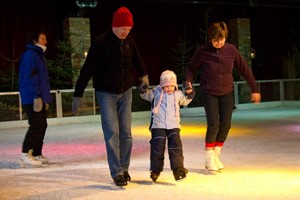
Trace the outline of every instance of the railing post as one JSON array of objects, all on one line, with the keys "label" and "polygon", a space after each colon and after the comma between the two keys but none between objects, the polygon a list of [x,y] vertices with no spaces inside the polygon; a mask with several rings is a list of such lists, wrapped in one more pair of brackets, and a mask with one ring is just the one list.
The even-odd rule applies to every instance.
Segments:
[{"label": "railing post", "polygon": [[285,98],[283,97],[285,96],[284,93],[285,95],[284,86],[284,81],[282,80],[279,81],[280,87],[280,101],[284,101]]},{"label": "railing post", "polygon": [[56,94],[56,106],[57,118],[61,118],[63,117],[62,106],[62,98],[61,93],[58,89],[55,94]]}]

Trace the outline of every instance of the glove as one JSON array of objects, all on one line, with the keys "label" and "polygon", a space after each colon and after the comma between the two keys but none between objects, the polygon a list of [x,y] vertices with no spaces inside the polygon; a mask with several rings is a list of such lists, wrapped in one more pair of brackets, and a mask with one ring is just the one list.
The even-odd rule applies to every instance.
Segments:
[{"label": "glove", "polygon": [[191,82],[187,81],[186,80],[183,84],[183,89],[186,94],[190,94],[193,90],[193,88]]},{"label": "glove", "polygon": [[48,110],[49,106],[49,104],[47,103],[45,103],[45,110]]},{"label": "glove", "polygon": [[37,98],[35,98],[34,101],[33,110],[36,112],[40,112],[41,111],[43,107],[43,103],[41,98],[39,97]]},{"label": "glove", "polygon": [[141,82],[138,87],[138,92],[142,94],[146,92],[149,87],[149,82],[148,75],[145,75],[141,78],[140,79]]},{"label": "glove", "polygon": [[73,114],[77,116],[78,114],[79,116],[79,107],[82,103],[82,97],[74,97],[73,99],[72,106],[72,110]]}]

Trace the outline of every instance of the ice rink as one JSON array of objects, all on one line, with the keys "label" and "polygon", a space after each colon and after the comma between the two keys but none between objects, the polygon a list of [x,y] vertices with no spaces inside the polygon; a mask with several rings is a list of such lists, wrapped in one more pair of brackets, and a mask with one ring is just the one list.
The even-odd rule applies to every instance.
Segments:
[{"label": "ice rink", "polygon": [[222,159],[224,163],[223,173],[211,174],[204,168],[204,139],[206,127],[205,113],[202,108],[192,108],[182,109],[182,116],[181,121],[182,127],[181,136],[184,150],[185,166],[189,171],[185,180],[176,183],[169,167],[168,155],[166,150],[164,170],[159,178],[157,183],[153,184],[149,176],[149,147],[150,133],[148,129],[150,112],[137,113],[133,113],[133,149],[129,173],[133,179],[124,190],[115,187],[109,173],[103,136],[100,124],[100,116],[72,117],[53,120],[49,118],[43,153],[50,159],[50,164],[39,168],[20,168],[19,159],[21,155],[21,146],[26,130],[27,121],[14,122],[10,124],[0,122],[0,185],[0,200],[7,200],[132,200],[136,199],[147,200],[255,200],[300,200],[300,104],[268,107],[262,105],[240,106],[233,112],[232,127],[222,152]]}]

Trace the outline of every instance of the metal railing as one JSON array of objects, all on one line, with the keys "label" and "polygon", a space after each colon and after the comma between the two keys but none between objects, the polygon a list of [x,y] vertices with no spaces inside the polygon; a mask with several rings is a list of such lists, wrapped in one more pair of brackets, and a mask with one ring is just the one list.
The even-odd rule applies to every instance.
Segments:
[{"label": "metal railing", "polygon": [[[280,79],[276,80],[261,80],[257,81],[262,97],[262,102],[275,101],[300,101],[300,79]],[[22,110],[21,101],[19,94],[19,92],[0,92],[0,122],[3,121],[24,120],[26,117]],[[62,90],[52,90],[51,93],[53,101],[49,108],[48,115],[49,118],[60,118],[70,116],[72,116],[71,106],[73,97],[74,89],[64,89]],[[95,115],[99,113],[99,107],[97,104],[94,91],[92,88],[87,88],[84,93],[83,101],[84,105],[81,109],[81,115]],[[251,102],[250,95],[250,89],[245,81],[234,82],[234,99],[236,105]],[[134,86],[133,91],[133,111],[141,111],[150,110],[150,106],[142,101]],[[196,92],[196,96],[188,107],[197,107],[202,106],[201,98],[197,91],[200,84],[194,84]]]}]

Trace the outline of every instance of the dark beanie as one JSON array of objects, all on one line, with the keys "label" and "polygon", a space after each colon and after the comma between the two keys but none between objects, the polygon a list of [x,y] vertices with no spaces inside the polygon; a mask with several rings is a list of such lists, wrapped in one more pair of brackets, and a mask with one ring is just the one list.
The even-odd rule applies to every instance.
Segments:
[{"label": "dark beanie", "polygon": [[114,12],[113,17],[112,23],[112,27],[132,27],[133,25],[133,21],[131,12],[125,7],[122,7],[120,8]]}]

